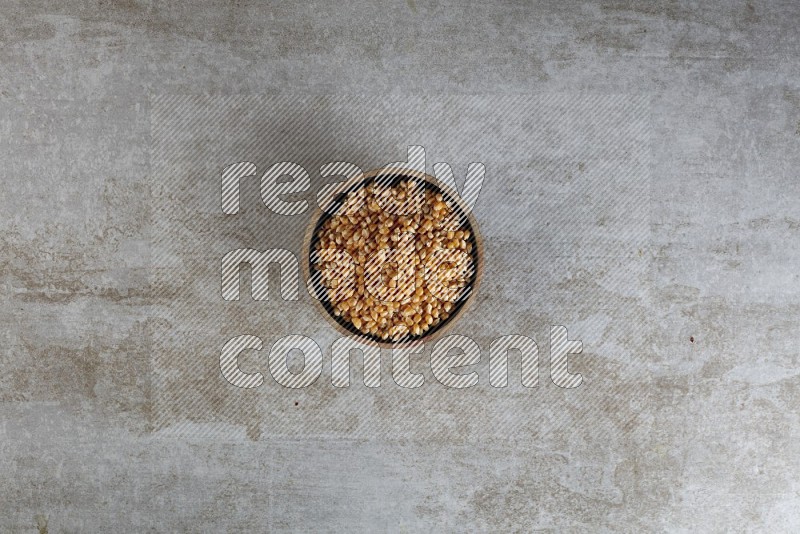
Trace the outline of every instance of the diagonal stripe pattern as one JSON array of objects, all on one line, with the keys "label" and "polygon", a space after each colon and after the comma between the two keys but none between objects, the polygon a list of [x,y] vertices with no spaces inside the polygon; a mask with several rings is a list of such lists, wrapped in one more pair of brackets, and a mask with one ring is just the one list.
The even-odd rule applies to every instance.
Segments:
[{"label": "diagonal stripe pattern", "polygon": [[[641,257],[649,242],[649,99],[626,94],[565,94],[482,96],[308,96],[304,95],[230,96],[161,95],[151,99],[153,234],[151,282],[153,289],[153,430],[196,439],[221,439],[220,425],[244,425],[251,440],[266,432],[272,435],[303,436],[323,433],[351,437],[389,437],[406,423],[397,413],[380,407],[413,402],[424,413],[448,413],[460,420],[466,433],[488,424],[490,414],[529,411],[542,423],[537,432],[553,432],[572,423],[558,416],[565,404],[580,404],[596,439],[613,438],[618,427],[635,418],[624,399],[645,395],[647,373],[633,340],[627,345],[614,344],[614,339],[644,339],[648,326],[641,298],[647,278],[647,256]],[[291,239],[295,227],[305,227],[307,210],[295,216],[304,205],[331,198],[336,182],[409,154],[408,166],[421,166],[458,191],[472,207],[487,244],[486,273],[477,305],[462,319],[463,330],[481,349],[477,386],[458,391],[442,386],[418,359],[447,345],[399,356],[398,367],[412,370],[403,380],[424,385],[415,389],[397,388],[386,365],[380,382],[380,356],[369,355],[371,388],[357,383],[335,389],[324,374],[344,384],[344,365],[339,357],[334,376],[331,355],[335,338],[315,317],[305,291],[297,290],[298,301],[264,300],[248,308],[249,298],[227,302],[220,294],[220,261],[229,251],[283,248],[299,254]],[[329,405],[298,420],[274,410],[293,390],[281,387],[270,374],[269,356],[279,339],[303,333],[323,355],[321,375],[307,390],[326,388],[333,392]],[[519,355],[532,351],[539,338],[538,369],[562,387],[539,380],[533,365],[521,366],[524,384],[540,384],[528,390],[514,378],[515,360],[489,367],[493,349]],[[230,354],[239,349],[241,370],[263,375],[263,384],[241,396],[220,374],[231,369]],[[431,418],[418,421],[413,435],[421,438],[457,436]],[[527,426],[503,417],[491,424],[498,436],[530,436]],[[550,330],[529,331],[526,316],[541,324],[569,326],[569,334],[554,331],[552,345],[546,344]],[[306,367],[316,372],[314,346],[305,342]],[[466,174],[483,183],[480,192],[459,185]],[[225,343],[238,334],[255,335],[224,352]],[[310,176],[310,194],[291,193],[308,183],[294,161]],[[551,370],[548,353],[569,353],[568,365],[557,358]],[[582,353],[570,354],[570,337],[583,340]],[[266,296],[266,283],[253,283],[252,296]],[[507,395],[492,387],[510,374]],[[491,345],[496,338],[516,335],[515,343]],[[407,152],[408,146],[425,146],[427,160],[423,165],[420,151]],[[304,384],[276,368],[286,383]],[[618,379],[602,376],[612,366]],[[231,268],[225,278],[232,295]]]}]

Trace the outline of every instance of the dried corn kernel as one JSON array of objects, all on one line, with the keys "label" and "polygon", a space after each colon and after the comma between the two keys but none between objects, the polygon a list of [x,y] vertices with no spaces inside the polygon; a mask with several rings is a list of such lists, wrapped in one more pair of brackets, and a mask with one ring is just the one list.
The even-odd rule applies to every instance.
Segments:
[{"label": "dried corn kernel", "polygon": [[[349,322],[362,333],[374,335],[383,340],[399,341],[410,334],[419,336],[446,320],[457,301],[473,278],[472,245],[468,240],[471,235],[462,217],[442,194],[427,190],[416,180],[406,180],[393,187],[372,182],[347,195],[339,210],[326,220],[318,231],[316,249],[318,260],[314,266],[321,272],[320,281],[326,289],[334,314]],[[323,254],[324,249],[336,249],[347,253],[347,262],[342,254]]]}]

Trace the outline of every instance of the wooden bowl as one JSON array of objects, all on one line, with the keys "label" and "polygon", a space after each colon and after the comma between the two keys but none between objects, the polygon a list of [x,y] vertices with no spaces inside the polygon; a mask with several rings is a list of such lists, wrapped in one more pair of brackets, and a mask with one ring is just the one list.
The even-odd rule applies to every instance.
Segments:
[{"label": "wooden bowl", "polygon": [[[315,208],[303,242],[301,265],[316,307],[338,332],[347,336],[354,336],[365,344],[387,348],[399,348],[422,342],[434,341],[444,336],[464,313],[474,298],[479,286],[483,270],[484,248],[475,219],[467,210],[459,195],[430,175],[403,168],[382,168],[367,172],[338,184],[327,202],[321,202],[322,206]],[[474,271],[467,285],[470,290],[457,301],[448,318],[417,336],[410,335],[399,341],[383,340],[376,336],[363,333],[341,316],[335,316],[331,304],[324,298],[317,298],[325,295],[326,289],[313,279],[314,268],[311,261],[312,254],[318,241],[318,231],[327,219],[338,210],[348,193],[359,190],[378,178],[383,180],[391,179],[391,185],[395,185],[404,180],[416,180],[426,188],[442,194],[461,218],[463,225],[471,232],[468,240],[473,246],[471,253]]]}]

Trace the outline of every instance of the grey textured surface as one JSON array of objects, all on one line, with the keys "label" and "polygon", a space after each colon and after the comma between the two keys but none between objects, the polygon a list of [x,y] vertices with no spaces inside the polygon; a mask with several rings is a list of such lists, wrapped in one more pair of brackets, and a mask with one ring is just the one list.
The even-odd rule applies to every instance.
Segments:
[{"label": "grey textured surface", "polygon": [[[800,6],[795,2],[632,2],[436,5],[410,0],[380,7],[369,3],[265,6],[254,3],[202,2],[184,6],[138,2],[5,2],[0,13],[0,136],[5,176],[2,194],[2,350],[0,385],[0,532],[327,531],[554,530],[579,531],[794,531],[800,523],[800,435],[798,354],[800,186]],[[575,268],[542,280],[534,269],[519,276],[557,304],[592,295],[598,302],[539,309],[533,300],[464,317],[465,328],[500,319],[509,323],[487,332],[544,335],[547,323],[565,324],[587,352],[574,360],[589,382],[577,390],[563,393],[547,383],[523,400],[525,392],[480,390],[459,404],[431,383],[418,390],[386,389],[372,397],[377,418],[383,409],[391,424],[377,431],[344,417],[320,432],[311,423],[327,401],[348,410],[348,395],[369,398],[354,387],[335,395],[324,381],[295,396],[257,391],[250,406],[259,416],[232,421],[227,435],[166,435],[155,403],[161,390],[152,373],[153,338],[164,325],[151,284],[155,224],[150,119],[152,97],[169,93],[188,94],[439,95],[626,95],[647,100],[649,112],[648,218],[624,229],[641,242],[617,271],[577,252]],[[509,239],[495,243],[496,266],[514,260],[521,234],[498,223],[497,209],[523,209],[524,205],[491,206],[503,189],[488,186],[479,206],[480,221]],[[602,225],[621,221],[582,214],[586,236],[612,238]],[[409,140],[390,140],[377,160],[399,159],[398,145]],[[471,424],[456,409],[472,402],[483,425]],[[603,274],[633,273],[627,284],[601,285]],[[466,161],[457,153],[433,159],[449,161],[461,175]],[[272,420],[259,403],[274,395],[275,413]],[[279,432],[251,421],[282,420]],[[545,417],[564,409],[561,424]],[[566,253],[550,240],[551,257]],[[406,410],[405,418],[391,419],[392,410]],[[225,421],[222,407],[209,420]],[[219,335],[240,333],[230,324]],[[432,433],[437,418],[446,431]]]}]

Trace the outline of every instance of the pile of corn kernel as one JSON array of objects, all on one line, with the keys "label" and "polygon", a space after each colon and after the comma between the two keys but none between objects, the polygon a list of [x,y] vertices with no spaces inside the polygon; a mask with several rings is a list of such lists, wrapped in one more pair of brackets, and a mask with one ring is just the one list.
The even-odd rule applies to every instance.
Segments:
[{"label": "pile of corn kernel", "polygon": [[448,318],[457,300],[467,295],[474,271],[469,230],[463,217],[442,194],[425,188],[418,180],[405,180],[393,186],[374,181],[347,195],[336,212],[319,227],[313,262],[334,314],[353,325],[360,332],[373,335],[382,340],[402,341],[410,336],[420,336]]}]

